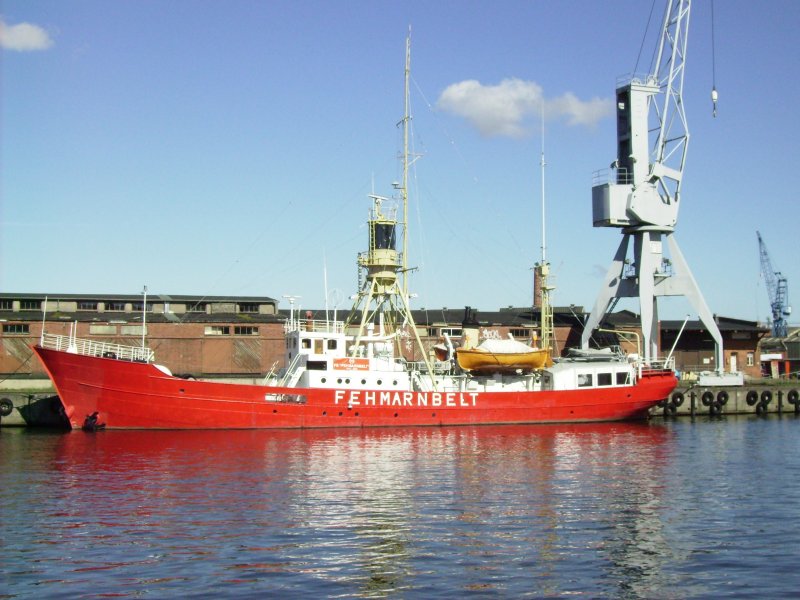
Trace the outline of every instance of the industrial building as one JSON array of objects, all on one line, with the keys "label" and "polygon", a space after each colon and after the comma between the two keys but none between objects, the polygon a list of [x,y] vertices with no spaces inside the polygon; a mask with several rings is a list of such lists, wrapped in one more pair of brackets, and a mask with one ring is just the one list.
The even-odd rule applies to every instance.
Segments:
[{"label": "industrial building", "polygon": [[[2,293],[0,297],[1,342],[0,371],[4,386],[47,377],[29,347],[39,339],[44,325],[47,332],[127,345],[147,344],[154,351],[158,362],[169,366],[173,373],[201,378],[244,378],[257,380],[270,371],[283,366],[284,344],[284,323],[289,313],[279,310],[277,300],[269,297],[247,297],[160,295],[145,298],[141,295],[55,295]],[[723,370],[743,372],[748,378],[785,374],[800,370],[800,336],[789,339],[778,361],[773,343],[765,359],[761,356],[760,342],[769,332],[768,328],[751,321],[717,317],[716,322],[722,334],[725,348]],[[716,370],[714,342],[700,321],[661,321],[659,345],[664,356],[671,350],[681,373]],[[540,325],[539,308],[508,307],[499,310],[477,312],[482,337],[530,339]],[[458,341],[465,309],[415,309],[412,314],[420,336],[428,349],[446,336]],[[599,345],[618,343],[629,353],[640,352],[636,340],[641,334],[638,315],[627,310],[609,314],[602,326],[622,334],[595,334],[594,341]],[[554,343],[557,356],[564,348],[579,346],[587,316],[582,307],[554,307]],[[302,309],[303,315],[318,319],[332,318],[323,311]]]}]

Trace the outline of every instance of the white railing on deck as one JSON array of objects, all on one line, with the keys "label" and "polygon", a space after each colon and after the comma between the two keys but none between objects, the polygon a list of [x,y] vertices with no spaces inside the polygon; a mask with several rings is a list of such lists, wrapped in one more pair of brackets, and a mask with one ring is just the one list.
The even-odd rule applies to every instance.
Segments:
[{"label": "white railing on deck", "polygon": [[50,334],[45,333],[41,336],[40,343],[42,348],[68,352],[81,355],[110,358],[135,362],[153,362],[155,353],[149,348],[137,346],[129,346],[112,343],[82,339],[69,336]]},{"label": "white railing on deck", "polygon": [[640,378],[643,371],[674,371],[675,363],[674,357],[670,357],[669,359],[652,359],[648,365],[641,362],[637,364]]},{"label": "white railing on deck", "polygon": [[340,321],[310,320],[289,319],[285,323],[284,327],[286,332],[295,331],[305,331],[321,333],[328,333],[339,334],[344,331],[344,323]]}]

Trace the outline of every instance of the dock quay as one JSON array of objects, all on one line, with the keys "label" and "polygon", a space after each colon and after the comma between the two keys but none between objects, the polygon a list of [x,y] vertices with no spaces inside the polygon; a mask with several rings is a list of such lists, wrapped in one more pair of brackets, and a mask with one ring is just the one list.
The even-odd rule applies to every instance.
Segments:
[{"label": "dock quay", "polygon": [[777,414],[787,413],[800,414],[800,381],[777,382],[771,381],[767,383],[746,383],[742,386],[721,386],[679,385],[668,398],[664,400],[651,410],[651,416],[685,416],[706,415],[715,416],[725,414]]},{"label": "dock quay", "polygon": [[9,426],[22,427],[28,426],[35,427],[66,428],[68,423],[64,415],[61,403],[57,395],[52,391],[48,392],[44,391],[14,391],[0,390],[0,428]]}]

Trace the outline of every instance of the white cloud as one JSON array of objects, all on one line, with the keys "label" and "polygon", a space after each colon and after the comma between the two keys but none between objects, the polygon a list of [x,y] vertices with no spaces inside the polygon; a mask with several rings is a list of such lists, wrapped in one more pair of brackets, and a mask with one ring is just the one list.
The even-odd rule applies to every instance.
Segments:
[{"label": "white cloud", "polygon": [[14,25],[7,25],[1,17],[0,19],[0,46],[5,49],[13,50],[21,52],[26,51],[45,50],[53,45],[53,41],[45,30],[39,26],[28,23],[21,23]]},{"label": "white cloud", "polygon": [[570,92],[560,97],[551,99],[544,98],[542,87],[534,82],[517,79],[506,79],[496,85],[484,85],[475,80],[468,80],[450,85],[442,92],[436,104],[439,108],[463,117],[479,130],[482,135],[492,136],[524,137],[530,133],[526,125],[529,120],[538,123],[543,102],[546,118],[564,118],[569,125],[582,125],[591,126],[613,113],[613,102],[609,99],[594,98],[583,102]]}]

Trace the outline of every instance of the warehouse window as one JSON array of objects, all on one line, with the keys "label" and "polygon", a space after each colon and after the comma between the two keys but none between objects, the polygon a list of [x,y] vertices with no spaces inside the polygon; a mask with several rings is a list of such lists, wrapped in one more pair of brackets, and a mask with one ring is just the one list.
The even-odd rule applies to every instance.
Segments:
[{"label": "warehouse window", "polygon": [[240,313],[253,313],[257,314],[259,311],[259,303],[241,303],[238,305]]},{"label": "warehouse window", "polygon": [[530,330],[523,328],[513,328],[508,331],[515,338],[526,338],[530,337]]},{"label": "warehouse window", "polygon": [[202,302],[199,302],[192,304],[189,309],[189,312],[191,312],[206,313],[207,305],[206,303]]},{"label": "warehouse window", "polygon": [[80,311],[97,311],[99,302],[95,301],[79,301],[77,304],[77,309]]},{"label": "warehouse window", "polygon": [[219,336],[220,335],[229,335],[230,331],[230,326],[205,326],[205,335],[213,336],[215,335]]},{"label": "warehouse window", "polygon": [[749,352],[747,353],[746,362],[747,366],[750,367],[754,366],[754,354],[753,352]]},{"label": "warehouse window", "polygon": [[29,324],[14,323],[9,324],[3,324],[2,330],[4,334],[9,334],[24,335],[29,334]]},{"label": "warehouse window", "polygon": [[125,310],[125,302],[117,301],[107,301],[105,304],[105,311],[121,312]]},{"label": "warehouse window", "polygon": [[4,300],[0,300],[0,310],[13,310],[13,300],[7,299],[2,299]]},{"label": "warehouse window", "polygon": [[39,310],[41,307],[41,302],[38,300],[20,300],[20,310]]},{"label": "warehouse window", "polygon": [[244,336],[253,335],[258,335],[258,327],[250,326],[234,326],[234,335],[240,335]]},{"label": "warehouse window", "polygon": [[441,328],[440,335],[444,336],[446,335],[452,338],[455,337],[460,337],[462,334],[462,328]]}]

